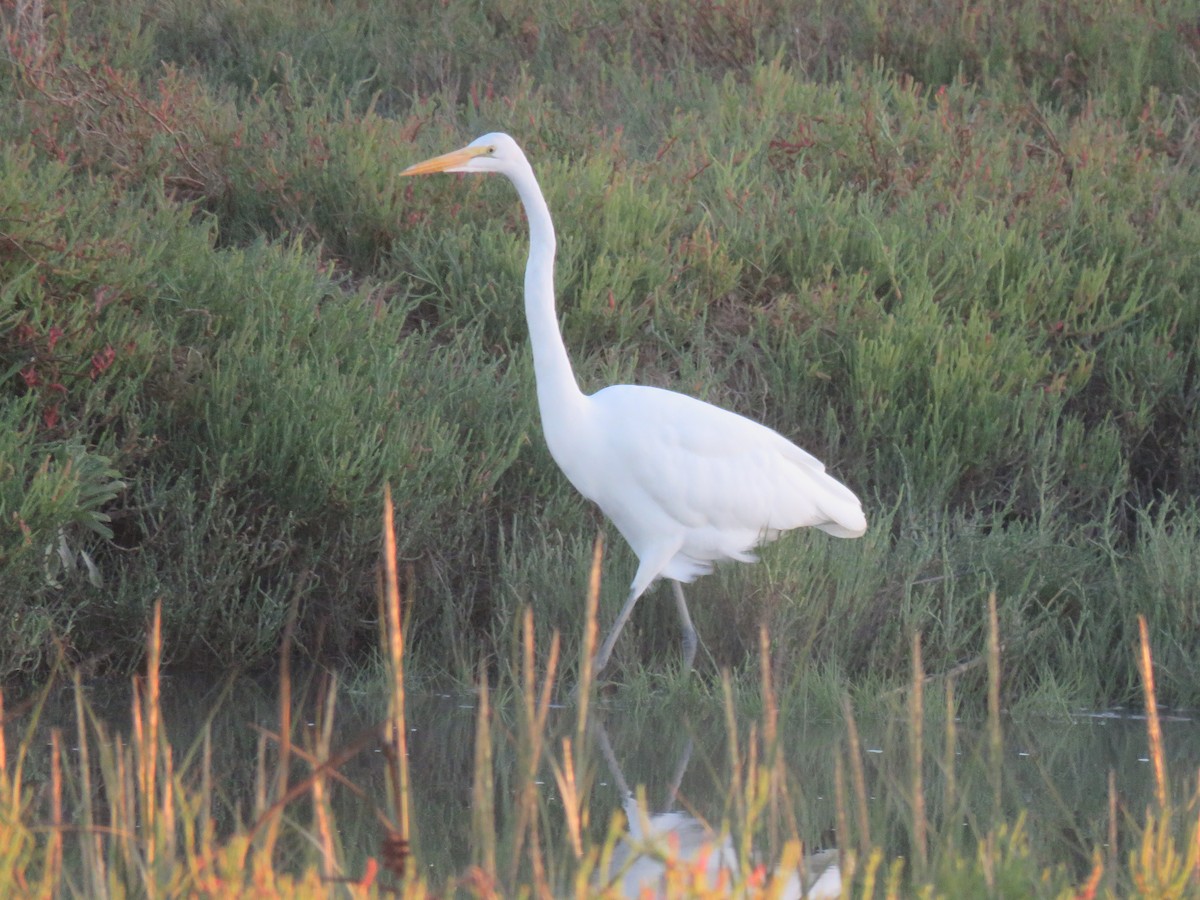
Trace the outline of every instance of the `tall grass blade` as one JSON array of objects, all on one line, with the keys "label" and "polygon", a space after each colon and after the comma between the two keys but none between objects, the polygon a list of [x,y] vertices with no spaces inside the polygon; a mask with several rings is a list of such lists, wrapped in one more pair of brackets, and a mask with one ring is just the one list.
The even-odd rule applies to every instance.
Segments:
[{"label": "tall grass blade", "polygon": [[1107,774],[1107,839],[1106,843],[1108,871],[1116,873],[1117,869],[1118,838],[1119,840],[1118,821],[1119,810],[1116,769],[1110,767]]},{"label": "tall grass blade", "polygon": [[312,800],[316,831],[321,852],[321,870],[323,879],[330,881],[341,876],[341,867],[338,860],[334,837],[333,817],[328,795],[326,774],[317,765],[317,760],[328,760],[332,752],[332,740],[338,683],[337,676],[333,673],[326,683],[324,702],[317,703],[319,716],[316,723],[314,752],[310,761],[312,785]]},{"label": "tall grass blade", "polygon": [[409,848],[411,832],[410,813],[410,798],[403,658],[404,654],[404,633],[402,628],[400,591],[398,581],[394,509],[389,485],[385,485],[384,508],[384,530],[385,614],[387,626],[389,668],[391,674],[390,717],[390,758],[396,774],[393,784],[393,806],[397,828],[396,835],[389,835],[385,857],[393,864],[388,867],[407,884],[412,872],[412,860]]},{"label": "tall grass blade", "polygon": [[479,678],[479,705],[476,720],[472,796],[473,862],[481,868],[489,883],[495,884],[497,879],[496,856],[496,821],[489,679],[486,666],[481,662]]},{"label": "tall grass blade", "polygon": [[1001,780],[1003,757],[1003,741],[1001,721],[1001,649],[996,594],[993,590],[988,596],[987,615],[987,700],[990,767],[993,790],[993,808],[997,814],[1002,809],[1001,790]]},{"label": "tall grass blade", "polygon": [[1168,801],[1168,785],[1161,725],[1157,703],[1153,665],[1147,622],[1144,615],[1138,615],[1139,636],[1139,668],[1142,678],[1150,754],[1153,765],[1156,801],[1160,813],[1165,814],[1169,808]]},{"label": "tall grass blade", "polygon": [[585,605],[584,628],[580,660],[579,684],[577,690],[578,705],[575,734],[575,745],[582,748],[586,741],[591,688],[593,680],[593,661],[598,631],[598,614],[604,547],[604,531],[599,531],[594,542]]},{"label": "tall grass blade", "polygon": [[789,801],[786,764],[778,733],[779,709],[773,681],[770,639],[766,624],[761,624],[759,630],[760,691],[763,705],[763,735],[770,775],[768,790],[769,803],[768,826],[768,846],[772,855],[778,854],[782,846],[781,832],[783,815],[788,817],[790,828],[789,838],[799,840],[799,830],[792,805]]},{"label": "tall grass blade", "polygon": [[733,801],[736,820],[743,824],[747,818],[747,792],[744,780],[746,776],[741,755],[741,748],[731,674],[727,668],[721,668],[721,684],[729,760],[729,798]]},{"label": "tall grass blade", "polygon": [[107,890],[108,874],[99,831],[96,827],[95,812],[93,804],[92,770],[84,704],[84,695],[80,673],[73,672],[73,681],[78,748],[80,783],[80,827],[82,835],[82,859],[89,896],[99,897],[104,896]]},{"label": "tall grass blade", "polygon": [[[291,662],[292,646],[298,614],[300,592],[293,592],[280,644],[280,671],[278,693],[278,707],[279,727],[276,774],[270,796],[273,801],[288,794],[292,753],[292,711],[293,707]],[[268,860],[273,859],[281,822],[281,815],[276,815],[269,820],[263,840],[262,851]]]},{"label": "tall grass blade", "polygon": [[952,813],[956,810],[957,803],[956,757],[957,753],[957,718],[958,712],[955,694],[955,677],[948,677],[945,682],[945,718],[942,774],[945,800],[945,809]]},{"label": "tall grass blade", "polygon": [[868,853],[873,846],[868,809],[866,783],[861,744],[856,719],[849,696],[843,694],[842,703],[843,712],[846,722],[850,765],[855,804],[855,814],[858,840],[854,846],[862,853]]},{"label": "tall grass blade", "polygon": [[151,873],[156,869],[157,833],[158,792],[157,785],[157,767],[160,750],[159,736],[161,717],[160,692],[161,688],[160,669],[162,650],[162,615],[161,598],[154,602],[151,622],[147,634],[147,664],[144,682],[135,678],[134,686],[135,708],[135,738],[134,747],[138,762],[138,796],[140,800],[141,829],[148,839],[145,844],[145,866]]},{"label": "tall grass blade", "polygon": [[562,760],[561,764],[551,756],[551,761],[563,808],[564,817],[571,851],[578,862],[584,857],[583,830],[585,825],[586,799],[580,789],[580,784],[576,774],[576,751],[573,747],[572,738],[563,736],[562,741]]},{"label": "tall grass blade", "polygon": [[915,857],[915,872],[919,877],[924,875],[928,866],[928,851],[927,824],[923,775],[924,723],[923,689],[925,677],[921,649],[921,632],[915,632],[912,639],[912,683],[909,700],[909,726],[911,779],[910,784],[912,810],[913,838]]},{"label": "tall grass blade", "polygon": [[837,753],[834,759],[834,787],[836,834],[844,883],[853,883],[858,843],[850,831],[845,772],[842,754]]},{"label": "tall grass blade", "polygon": [[538,896],[550,896],[542,850],[538,814],[537,774],[542,752],[546,725],[559,656],[559,635],[556,630],[552,636],[545,677],[539,694],[537,688],[536,677],[535,632],[532,608],[526,605],[523,612],[521,690],[522,716],[524,724],[518,748],[520,775],[518,794],[517,824],[509,874],[510,884],[515,882],[523,849],[527,850],[532,876],[533,889]]},{"label": "tall grass blade", "polygon": [[64,827],[62,798],[62,768],[61,749],[62,737],[60,729],[54,728],[51,732],[51,831],[44,863],[40,892],[41,896],[50,897],[57,893],[63,862],[63,831]]}]

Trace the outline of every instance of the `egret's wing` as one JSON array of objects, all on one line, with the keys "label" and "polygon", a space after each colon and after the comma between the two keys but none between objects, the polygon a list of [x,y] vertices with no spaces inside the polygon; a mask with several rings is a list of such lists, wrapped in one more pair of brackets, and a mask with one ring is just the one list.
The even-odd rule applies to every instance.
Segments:
[{"label": "egret's wing", "polygon": [[606,422],[604,442],[613,466],[622,469],[625,479],[612,478],[643,505],[643,516],[653,507],[686,529],[714,529],[739,536],[745,548],[780,531],[803,526],[815,526],[839,534],[860,533],[866,528],[859,501],[853,492],[825,472],[824,466],[815,458],[770,429],[744,417],[681,394],[658,389],[633,386],[612,386],[592,396]]}]

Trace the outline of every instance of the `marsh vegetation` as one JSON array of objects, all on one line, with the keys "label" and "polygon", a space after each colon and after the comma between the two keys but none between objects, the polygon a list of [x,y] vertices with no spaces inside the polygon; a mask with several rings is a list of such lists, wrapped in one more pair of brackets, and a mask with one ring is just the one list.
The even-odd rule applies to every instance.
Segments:
[{"label": "marsh vegetation", "polygon": [[[733,844],[739,879],[819,849],[827,815],[806,819],[769,713],[834,724],[844,797],[832,807],[843,875],[856,894],[947,893],[1186,896],[1196,891],[1195,781],[1156,781],[1151,807],[1104,803],[1123,832],[1119,848],[1083,833],[1071,862],[1006,798],[968,830],[944,796],[947,756],[911,758],[959,717],[980,725],[1147,703],[1140,646],[1153,646],[1156,701],[1176,709],[1200,705],[1200,423],[1197,380],[1200,326],[1200,6],[1195,2],[770,2],[520,2],[419,4],[138,0],[118,4],[15,0],[0,9],[0,677],[6,689],[1,876],[5,894],[195,893],[376,891],[349,857],[329,850],[325,776],[334,777],[333,699],[292,763],[317,767],[290,801],[291,703],[262,743],[250,803],[218,822],[203,736],[176,748],[151,726],[160,707],[149,673],[277,670],[282,650],[360,692],[405,684],[494,694],[471,761],[472,868],[404,888],[486,893],[594,885],[611,818],[562,817],[533,787],[551,768],[595,779],[603,764],[585,723],[554,733],[539,705],[585,677],[582,617],[599,520],[556,471],[539,433],[520,292],[526,229],[506,184],[400,180],[404,166],[494,129],[514,133],[533,160],[559,230],[559,317],[584,390],[624,380],[673,387],[761,420],[813,452],[864,499],[870,530],[854,543],[800,533],[770,548],[759,565],[722,568],[689,592],[702,646],[696,679],[679,678],[673,609],[648,594],[616,648],[610,673],[627,716],[681,696],[725,715],[729,791],[706,814]],[[16,762],[47,680],[142,673],[141,728],[118,741],[79,708],[70,758],[62,734],[31,770]],[[857,814],[853,716],[902,723],[904,782],[887,825]],[[380,637],[379,511],[386,482],[394,494],[399,587],[409,599],[403,679],[384,678],[398,657]],[[619,605],[635,560],[612,535],[596,600],[602,625]],[[487,804],[489,772],[510,773],[511,822]]]},{"label": "marsh vegetation", "polygon": [[[48,688],[5,718],[0,735],[0,885],[6,896],[369,897],[373,896],[782,897],[1182,897],[1194,895],[1200,870],[1195,721],[1173,717],[1174,741],[1165,741],[1145,620],[1139,622],[1144,715],[1134,728],[1114,728],[1109,718],[1014,723],[999,709],[1001,661],[994,603],[990,604],[987,716],[966,722],[952,680],[929,679],[922,671],[919,639],[912,644],[912,681],[902,694],[877,699],[872,719],[861,719],[846,693],[836,716],[811,694],[776,694],[769,639],[761,633],[760,681],[751,704],[726,672],[717,692],[675,689],[649,703],[598,703],[587,686],[596,631],[596,590],[588,597],[579,693],[559,682],[560,640],[538,647],[531,609],[523,617],[521,645],[494,689],[485,670],[474,696],[413,697],[405,688],[402,610],[389,517],[386,524],[382,646],[389,674],[384,698],[348,691],[333,672],[295,673],[288,628],[276,698],[231,678],[214,702],[212,684],[162,677],[161,606],[147,631],[147,672],[134,680],[128,718],[121,722],[76,675],[65,693]],[[180,732],[180,710],[190,706],[200,723]]]},{"label": "marsh vegetation", "polygon": [[[853,681],[903,681],[910,634],[922,632],[928,668],[943,671],[981,654],[985,597],[994,590],[1011,661],[1008,700],[1103,705],[1137,697],[1129,627],[1144,612],[1157,642],[1165,702],[1197,701],[1197,423],[1197,42],[1190,4],[946,7],[898,2],[832,11],[801,4],[661,4],[651,11],[592,1],[564,20],[553,3],[444,8],[151,2],[46,6],[30,0],[7,9],[2,121],[0,354],[4,628],[0,672],[42,672],[61,648],[94,671],[125,671],[142,659],[141,624],[160,596],[172,666],[271,665],[292,595],[307,653],[356,665],[374,644],[377,513],[383,480],[391,480],[401,518],[400,545],[423,598],[412,630],[414,671],[470,682],[481,659],[506,657],[526,603],[572,647],[596,520],[552,466],[538,431],[519,290],[526,235],[505,184],[397,181],[402,166],[492,127],[517,133],[537,166],[561,234],[558,274],[562,323],[585,390],[620,380],[669,385],[760,419],[814,452],[865,499],[871,532],[850,547],[806,535],[786,541],[760,567],[731,569],[696,586],[696,615],[709,669],[754,667],[757,628],[765,623],[788,670],[829,669]],[[672,626],[647,602],[616,653],[627,677],[671,657]],[[632,562],[613,540],[602,608],[616,607]]]}]

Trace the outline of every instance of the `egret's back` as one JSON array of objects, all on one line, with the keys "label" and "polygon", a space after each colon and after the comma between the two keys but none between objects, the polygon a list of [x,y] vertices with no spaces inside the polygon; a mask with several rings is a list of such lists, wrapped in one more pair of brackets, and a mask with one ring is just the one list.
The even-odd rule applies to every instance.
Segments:
[{"label": "egret's back", "polygon": [[726,559],[750,561],[753,547],[793,528],[812,526],[843,538],[863,534],[866,524],[857,496],[826,472],[819,461],[774,431],[746,418],[679,393],[648,387],[617,384],[589,397],[588,426],[550,450],[576,487],[601,507],[643,561],[656,554],[665,558],[655,573],[687,582],[711,570],[711,563]]}]

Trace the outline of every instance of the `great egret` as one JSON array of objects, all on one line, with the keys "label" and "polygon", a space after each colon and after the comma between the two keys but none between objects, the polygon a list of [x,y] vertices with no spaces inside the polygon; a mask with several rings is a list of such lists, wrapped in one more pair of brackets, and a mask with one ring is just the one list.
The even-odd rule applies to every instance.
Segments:
[{"label": "great egret", "polygon": [[682,629],[684,665],[691,668],[698,643],[681,585],[711,571],[716,560],[754,561],[753,548],[791,529],[810,525],[842,539],[862,536],[867,524],[855,493],[826,473],[823,464],[776,432],[749,419],[679,393],[648,386],[613,385],[587,396],[578,387],[556,318],[553,275],[556,240],[550,213],[528,160],[516,142],[504,133],[489,133],[455,151],[412,165],[399,174],[407,176],[439,172],[498,173],[508,178],[520,197],[529,223],[530,247],[525,275],[525,304],[542,426],[551,455],[576,489],[602,509],[640,559],[626,602],[593,661],[598,675],[608,662],[614,646],[639,597],[659,576],[671,579]]}]

